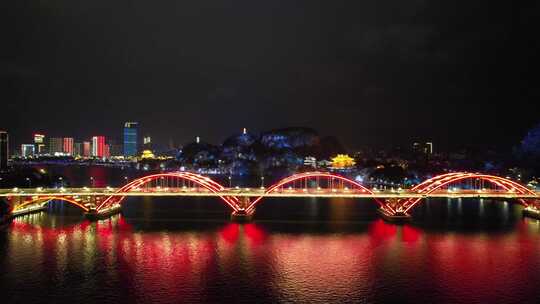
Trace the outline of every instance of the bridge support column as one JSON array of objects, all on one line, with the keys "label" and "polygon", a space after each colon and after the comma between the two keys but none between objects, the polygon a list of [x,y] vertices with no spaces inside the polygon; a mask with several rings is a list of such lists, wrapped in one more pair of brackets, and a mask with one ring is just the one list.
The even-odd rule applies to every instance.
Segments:
[{"label": "bridge support column", "polygon": [[523,209],[523,216],[529,217],[531,218],[540,219],[540,202],[536,201],[531,201],[533,202],[528,202],[527,201],[528,205],[527,207]]},{"label": "bridge support column", "polygon": [[239,209],[237,211],[233,211],[231,215],[231,220],[237,222],[248,222],[252,220],[255,210],[253,209],[249,210],[251,211],[246,211],[246,210],[250,204],[251,201],[249,197],[241,197],[238,205]]},{"label": "bridge support column", "polygon": [[379,213],[384,220],[395,223],[400,223],[409,221],[413,218],[411,215],[403,211],[403,201],[399,199],[386,199],[384,205],[380,208],[378,210]]},{"label": "bridge support column", "polygon": [[110,217],[116,214],[121,213],[121,206],[119,205],[113,205],[115,206],[108,207],[98,211],[95,209],[91,209],[87,212],[85,213],[85,217],[89,219],[90,220],[96,220],[105,219]]}]

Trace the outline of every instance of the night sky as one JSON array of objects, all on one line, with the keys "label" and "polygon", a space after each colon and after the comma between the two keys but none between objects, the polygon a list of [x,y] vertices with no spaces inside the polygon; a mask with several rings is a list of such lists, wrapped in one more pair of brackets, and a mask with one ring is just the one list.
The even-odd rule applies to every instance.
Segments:
[{"label": "night sky", "polygon": [[538,70],[540,5],[538,1],[420,1],[387,0],[365,1],[279,1],[197,1],[7,0],[0,3],[0,71],[1,129],[9,130],[14,145],[30,141],[32,132],[40,131],[50,136],[73,136],[80,139],[101,133],[121,139],[123,121],[139,121],[143,132],[164,145],[172,138],[176,144],[186,143],[198,135],[205,141],[216,143],[245,127],[254,132],[290,126],[314,127],[323,135],[337,135],[347,147],[408,145],[412,140],[433,140],[436,146],[453,148],[472,144],[508,148],[518,143],[528,129],[540,121],[540,96]]}]

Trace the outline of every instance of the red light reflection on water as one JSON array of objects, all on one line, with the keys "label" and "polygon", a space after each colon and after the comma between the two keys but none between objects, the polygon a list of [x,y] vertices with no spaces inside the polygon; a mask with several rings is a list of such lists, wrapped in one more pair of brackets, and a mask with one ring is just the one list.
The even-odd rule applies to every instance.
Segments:
[{"label": "red light reflection on water", "polygon": [[370,225],[369,230],[370,235],[374,241],[386,241],[391,240],[395,238],[397,233],[397,225],[390,224],[381,219],[377,219]]},{"label": "red light reflection on water", "polygon": [[234,244],[237,242],[239,235],[239,224],[237,223],[230,223],[225,226],[219,231],[219,235],[221,239],[225,240],[226,242],[230,244]]},{"label": "red light reflection on water", "polygon": [[252,223],[248,223],[248,224],[243,225],[244,231],[246,238],[251,242],[249,243],[253,246],[258,246],[262,244],[266,239],[267,238],[267,234],[262,227],[256,224]]},{"label": "red light reflection on water", "polygon": [[104,274],[87,276],[97,287],[112,286],[138,301],[196,302],[219,286],[225,290],[235,290],[239,280],[246,288],[270,294],[283,301],[300,302],[333,302],[350,299],[362,299],[373,297],[374,286],[389,286],[405,298],[413,298],[421,294],[428,295],[435,303],[439,299],[449,299],[454,302],[526,301],[525,295],[534,294],[540,279],[540,239],[538,231],[530,228],[531,222],[519,222],[512,232],[482,233],[428,232],[410,225],[399,226],[376,219],[366,231],[342,234],[276,233],[259,224],[253,223],[245,224],[229,223],[215,230],[149,231],[137,231],[120,216],[109,220],[94,222],[84,221],[71,226],[45,227],[18,220],[11,223],[9,254],[8,266],[25,264],[20,261],[31,256],[37,261],[32,270],[44,268],[47,275],[61,276],[67,265],[89,272],[97,268]]},{"label": "red light reflection on water", "polygon": [[414,243],[418,241],[421,238],[422,234],[421,230],[418,229],[409,225],[404,225],[402,228],[402,240],[407,243]]}]

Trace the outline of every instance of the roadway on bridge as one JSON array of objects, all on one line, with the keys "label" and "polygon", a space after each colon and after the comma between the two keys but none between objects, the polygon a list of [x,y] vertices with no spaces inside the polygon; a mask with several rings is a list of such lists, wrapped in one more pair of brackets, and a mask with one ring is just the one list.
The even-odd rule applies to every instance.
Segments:
[{"label": "roadway on bridge", "polygon": [[71,196],[75,197],[108,196],[157,196],[200,197],[235,196],[240,197],[307,197],[336,198],[395,198],[399,199],[412,198],[481,198],[536,199],[540,198],[540,191],[535,194],[523,194],[510,191],[500,190],[445,190],[435,191],[428,194],[421,194],[405,190],[390,190],[380,191],[374,190],[372,194],[365,191],[354,189],[323,189],[307,188],[277,189],[267,194],[265,188],[227,188],[219,192],[213,192],[201,187],[185,188],[148,188],[126,192],[117,192],[119,188],[85,188],[31,188],[9,189],[0,189],[0,197],[23,197],[46,196]]}]

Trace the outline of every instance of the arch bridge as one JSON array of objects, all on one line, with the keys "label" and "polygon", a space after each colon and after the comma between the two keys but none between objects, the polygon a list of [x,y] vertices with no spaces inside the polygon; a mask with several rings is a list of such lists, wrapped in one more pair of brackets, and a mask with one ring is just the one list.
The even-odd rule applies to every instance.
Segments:
[{"label": "arch bridge", "polygon": [[281,198],[286,197],[370,198],[378,205],[380,214],[387,220],[402,220],[409,219],[411,210],[429,198],[491,198],[512,199],[525,207],[524,213],[536,217],[540,217],[540,194],[510,179],[481,173],[456,172],[437,175],[409,189],[389,190],[371,189],[352,179],[328,172],[308,172],[295,174],[282,179],[267,188],[252,188],[226,187],[208,177],[188,172],[172,172],[149,175],[136,179],[117,189],[105,188],[15,189],[0,190],[0,197],[7,199],[13,216],[41,210],[50,202],[56,200],[64,201],[81,209],[90,217],[105,217],[120,210],[127,197],[134,196],[214,196],[231,209],[233,218],[248,219],[254,214],[256,206],[269,197]]}]

